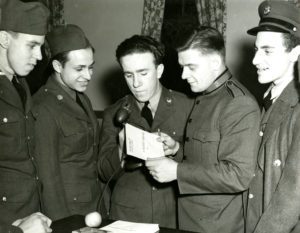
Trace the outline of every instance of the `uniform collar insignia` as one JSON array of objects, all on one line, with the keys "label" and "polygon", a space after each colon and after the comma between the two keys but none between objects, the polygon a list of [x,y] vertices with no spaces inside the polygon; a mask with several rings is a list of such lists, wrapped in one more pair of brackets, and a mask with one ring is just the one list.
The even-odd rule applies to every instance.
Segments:
[{"label": "uniform collar insignia", "polygon": [[267,5],[269,6],[266,6],[264,9],[264,13],[263,11],[264,15],[268,15],[271,11],[271,6]]}]

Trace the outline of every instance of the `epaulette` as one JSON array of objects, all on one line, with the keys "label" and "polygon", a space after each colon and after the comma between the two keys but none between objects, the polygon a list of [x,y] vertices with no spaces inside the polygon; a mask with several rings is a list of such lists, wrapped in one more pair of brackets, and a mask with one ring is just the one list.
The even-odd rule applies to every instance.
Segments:
[{"label": "epaulette", "polygon": [[227,80],[225,84],[226,88],[226,89],[231,96],[233,97],[242,96],[246,95],[245,91],[234,82],[234,80],[230,79],[231,80]]}]

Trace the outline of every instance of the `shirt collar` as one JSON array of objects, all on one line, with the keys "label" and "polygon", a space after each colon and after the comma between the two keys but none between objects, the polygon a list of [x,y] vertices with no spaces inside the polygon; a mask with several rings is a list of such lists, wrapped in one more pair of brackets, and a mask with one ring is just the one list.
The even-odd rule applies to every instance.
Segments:
[{"label": "shirt collar", "polygon": [[[149,107],[151,111],[153,116],[155,115],[159,102],[161,96],[162,90],[162,86],[163,85],[159,84],[159,89],[157,93],[153,96],[151,97],[153,98],[149,99],[149,103],[148,107]],[[144,105],[145,104],[137,101],[136,101],[139,108],[141,109]]]},{"label": "shirt collar", "polygon": [[271,93],[271,99],[273,102],[276,101],[276,100],[281,94],[286,87],[292,80],[293,79],[283,79],[285,80],[281,80],[283,81],[277,84],[274,83],[273,82],[264,94],[264,99],[269,93],[270,91]]}]

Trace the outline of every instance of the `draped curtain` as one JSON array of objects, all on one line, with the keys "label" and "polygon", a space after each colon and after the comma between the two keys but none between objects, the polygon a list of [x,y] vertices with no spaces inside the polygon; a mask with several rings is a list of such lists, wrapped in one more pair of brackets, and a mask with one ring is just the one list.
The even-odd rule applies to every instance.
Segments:
[{"label": "draped curtain", "polygon": [[226,0],[195,0],[198,13],[198,18],[200,26],[201,25],[210,26],[215,28],[219,30],[219,32],[223,34],[223,36],[225,36],[226,28]]},{"label": "draped curtain", "polygon": [[63,0],[44,0],[50,11],[49,27],[49,31],[53,26],[60,25],[61,25],[65,23],[63,15],[64,15],[64,7]]},{"label": "draped curtain", "polygon": [[165,0],[144,0],[143,17],[141,34],[144,35],[148,35],[158,40],[160,40],[161,32],[163,21],[164,14]]}]

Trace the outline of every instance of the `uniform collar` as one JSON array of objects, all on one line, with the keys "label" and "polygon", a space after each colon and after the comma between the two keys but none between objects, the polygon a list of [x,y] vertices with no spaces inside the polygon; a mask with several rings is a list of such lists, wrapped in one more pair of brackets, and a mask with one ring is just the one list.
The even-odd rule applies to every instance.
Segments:
[{"label": "uniform collar", "polygon": [[228,69],[227,67],[224,72],[220,74],[214,82],[214,83],[209,86],[203,93],[204,95],[212,92],[217,89],[224,84],[227,80],[231,78],[232,76],[229,70]]},{"label": "uniform collar", "polygon": [[[157,110],[158,106],[162,93],[162,86],[163,85],[159,84],[159,91],[149,100],[149,104],[148,107],[149,107],[151,111],[153,116],[154,116]],[[136,100],[137,104],[140,110],[144,105],[144,103],[141,103]]]},{"label": "uniform collar", "polygon": [[276,101],[276,100],[281,94],[285,89],[293,80],[291,77],[290,79],[286,79],[279,83],[280,84],[276,84],[272,83],[268,89],[264,94],[264,99],[269,93],[270,91],[271,93],[271,99],[273,102]]}]

